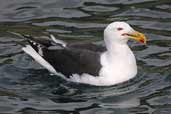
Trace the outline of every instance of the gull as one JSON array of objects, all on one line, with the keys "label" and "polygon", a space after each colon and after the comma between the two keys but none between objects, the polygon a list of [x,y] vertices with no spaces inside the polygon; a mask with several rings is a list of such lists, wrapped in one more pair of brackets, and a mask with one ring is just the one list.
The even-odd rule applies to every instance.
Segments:
[{"label": "gull", "polygon": [[104,31],[104,38],[105,46],[101,46],[91,43],[68,43],[62,40],[56,39],[52,34],[48,40],[37,39],[30,36],[24,35],[27,40],[29,44],[24,46],[22,49],[36,61],[52,73],[60,76],[68,81],[87,84],[99,86],[109,86],[121,83],[129,80],[135,77],[137,73],[137,66],[135,57],[133,53],[129,47],[127,43],[129,39],[133,39],[141,43],[146,44],[146,39],[145,35],[133,29],[128,23],[124,22],[113,22],[107,26]]}]

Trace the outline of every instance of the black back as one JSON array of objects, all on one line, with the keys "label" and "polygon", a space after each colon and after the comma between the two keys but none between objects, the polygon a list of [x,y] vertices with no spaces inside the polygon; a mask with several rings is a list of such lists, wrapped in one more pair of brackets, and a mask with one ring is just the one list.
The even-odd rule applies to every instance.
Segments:
[{"label": "black back", "polygon": [[43,52],[43,55],[41,55],[44,59],[50,63],[55,69],[56,71],[61,73],[68,77],[72,75],[73,74],[78,74],[87,73],[96,76],[97,77],[101,67],[100,60],[100,56],[102,52],[106,50],[104,47],[90,43],[91,44],[79,44],[81,43],[73,44],[69,44],[65,47],[56,48],[52,48],[56,46],[52,45],[54,43],[49,42],[49,41],[43,44],[41,44],[41,41],[35,40],[33,38],[29,38],[29,37],[27,38],[31,46],[38,52],[39,49],[37,48],[41,48]]}]

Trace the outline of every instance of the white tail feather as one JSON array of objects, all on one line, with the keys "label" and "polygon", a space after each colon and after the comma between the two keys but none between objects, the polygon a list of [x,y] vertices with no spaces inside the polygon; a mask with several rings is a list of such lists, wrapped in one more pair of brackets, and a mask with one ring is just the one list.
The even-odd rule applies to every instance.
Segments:
[{"label": "white tail feather", "polygon": [[67,43],[62,40],[56,39],[54,35],[51,34],[50,36],[53,41],[58,44],[60,44],[64,47],[66,47]]}]

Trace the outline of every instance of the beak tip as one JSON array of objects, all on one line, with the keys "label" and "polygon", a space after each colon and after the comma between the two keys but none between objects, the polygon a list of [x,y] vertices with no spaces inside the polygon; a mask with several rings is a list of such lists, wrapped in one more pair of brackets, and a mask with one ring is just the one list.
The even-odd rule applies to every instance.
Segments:
[{"label": "beak tip", "polygon": [[146,45],[146,43],[147,43],[145,39],[140,39],[140,42]]}]

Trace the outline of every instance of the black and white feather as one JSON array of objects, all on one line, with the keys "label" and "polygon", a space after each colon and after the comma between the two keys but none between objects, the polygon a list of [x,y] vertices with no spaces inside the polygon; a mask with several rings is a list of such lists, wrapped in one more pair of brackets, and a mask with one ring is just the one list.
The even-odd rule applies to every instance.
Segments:
[{"label": "black and white feather", "polygon": [[100,61],[100,55],[105,49],[104,47],[98,46],[94,44],[84,44],[80,43],[68,44],[65,42],[61,40],[56,39],[53,35],[50,35],[50,37],[48,40],[42,39],[44,40],[32,38],[34,37],[24,35],[24,36],[27,40],[29,43],[30,44],[22,48],[25,52],[31,56],[38,62],[43,66],[49,70],[51,72],[56,74],[57,72],[62,74],[68,78],[74,74],[76,74],[80,75],[84,73],[87,73],[94,76],[98,76],[101,66]]}]

